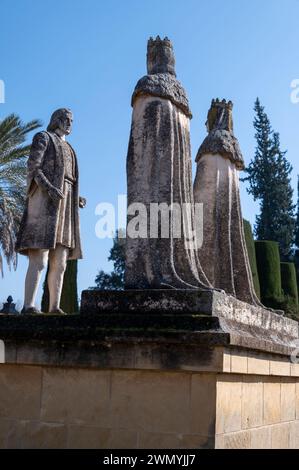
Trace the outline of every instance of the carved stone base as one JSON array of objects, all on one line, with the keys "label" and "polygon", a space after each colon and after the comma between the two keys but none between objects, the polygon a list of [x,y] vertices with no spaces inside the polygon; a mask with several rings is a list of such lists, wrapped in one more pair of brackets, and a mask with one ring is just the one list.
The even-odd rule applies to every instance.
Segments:
[{"label": "carved stone base", "polygon": [[198,448],[299,448],[299,364],[291,360],[298,337],[298,323],[269,311],[250,306],[218,292],[178,291],[140,291],[114,292],[84,291],[82,299],[82,315],[0,315],[0,345],[3,351],[0,360],[0,406],[5,411],[0,418],[0,448],[42,448],[50,446],[68,448],[147,448],[151,449]]},{"label": "carved stone base", "polygon": [[238,300],[233,297],[217,291],[185,290],[170,290],[136,290],[114,291],[86,290],[82,292],[81,309],[81,315],[98,315],[104,320],[107,315],[113,315],[115,320],[115,326],[126,319],[126,324],[129,329],[137,327],[147,331],[154,326],[158,330],[185,331],[194,334],[201,332],[201,336],[208,332],[228,334],[230,344],[289,355],[294,348],[298,339],[298,322],[282,316],[270,310],[250,305]]}]

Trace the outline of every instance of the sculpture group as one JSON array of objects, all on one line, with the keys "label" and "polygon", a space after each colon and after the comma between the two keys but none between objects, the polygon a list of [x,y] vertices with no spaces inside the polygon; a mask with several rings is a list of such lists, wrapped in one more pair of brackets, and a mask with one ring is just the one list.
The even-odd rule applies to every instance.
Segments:
[{"label": "sculpture group", "polygon": [[[132,96],[133,113],[127,160],[128,215],[127,222],[125,289],[218,289],[254,305],[260,305],[254,289],[244,236],[240,202],[238,172],[245,167],[238,142],[233,132],[232,103],[217,99],[212,101],[207,120],[208,135],[200,147],[196,156],[197,170],[193,188],[190,137],[190,120],[192,116],[186,92],[176,77],[173,47],[168,37],[162,40],[159,36],[148,41],[147,52],[147,74],[138,81]],[[49,312],[62,314],[59,303],[67,259],[77,259],[82,257],[80,240],[78,208],[85,206],[85,200],[79,197],[78,186],[78,166],[75,152],[64,138],[70,133],[73,118],[70,109],[59,109],[53,113],[47,131],[35,134],[28,163],[28,185],[26,206],[16,247],[17,251],[29,256],[29,265],[25,285],[25,297],[23,313],[39,313],[34,303],[42,271],[49,261],[48,281],[50,297]],[[152,207],[156,208],[156,231],[151,228],[151,214],[143,220],[146,226],[143,235],[132,229],[136,219],[136,209],[141,205],[149,214]],[[167,217],[170,229],[163,235],[163,215]],[[199,204],[202,208],[203,219],[196,217],[196,209]],[[199,231],[202,235],[202,241],[196,235]]]},{"label": "sculpture group", "polygon": [[[148,40],[147,57],[147,75],[138,81],[132,97],[133,115],[127,162],[128,207],[138,201],[146,205],[166,203],[170,209],[170,228],[169,237],[157,237],[131,238],[127,232],[126,259],[126,288],[175,288],[188,289],[192,288],[219,289],[251,304],[260,305],[254,289],[244,236],[240,202],[238,172],[245,167],[237,139],[233,133],[232,102],[213,100],[207,118],[208,135],[200,147],[196,158],[197,170],[193,191],[192,182],[190,136],[189,120],[192,116],[185,90],[176,78],[173,48],[168,38],[163,39]],[[181,205],[190,204],[191,209],[186,217],[182,217],[182,237],[176,238],[171,230],[176,212],[172,209],[175,204]],[[193,237],[196,222],[193,208],[196,203],[203,206],[202,235],[202,246],[188,243]],[[133,215],[128,212],[128,227]]]}]

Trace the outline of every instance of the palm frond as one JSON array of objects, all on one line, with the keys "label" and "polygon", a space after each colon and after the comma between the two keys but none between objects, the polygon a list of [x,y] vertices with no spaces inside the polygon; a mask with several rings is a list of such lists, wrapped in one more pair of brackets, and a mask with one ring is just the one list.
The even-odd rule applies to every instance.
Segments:
[{"label": "palm frond", "polygon": [[0,121],[0,272],[3,277],[3,259],[7,262],[9,269],[12,265],[15,269],[17,265],[17,256],[14,248],[17,234],[25,203],[27,164],[27,157],[30,151],[30,146],[26,144],[27,134],[32,131],[38,128],[42,123],[38,120],[33,120],[27,123],[23,123],[17,115],[12,114]]}]

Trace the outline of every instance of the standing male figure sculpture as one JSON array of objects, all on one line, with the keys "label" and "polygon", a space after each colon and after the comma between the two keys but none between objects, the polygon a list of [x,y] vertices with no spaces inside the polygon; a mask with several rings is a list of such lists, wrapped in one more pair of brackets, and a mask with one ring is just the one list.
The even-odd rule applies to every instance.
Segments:
[{"label": "standing male figure sculpture", "polygon": [[16,251],[29,257],[29,265],[25,282],[25,295],[23,313],[42,313],[34,306],[42,272],[49,262],[48,282],[49,292],[49,313],[64,313],[60,308],[60,301],[64,275],[67,259],[78,259],[82,258],[79,223],[79,207],[84,207],[86,203],[84,198],[79,197],[78,188],[78,168],[76,154],[70,145],[65,141],[65,136],[70,134],[73,120],[72,112],[68,109],[63,108],[57,110],[52,114],[51,119],[46,131],[37,133],[34,137],[28,161],[27,192],[26,204],[16,244]]}]

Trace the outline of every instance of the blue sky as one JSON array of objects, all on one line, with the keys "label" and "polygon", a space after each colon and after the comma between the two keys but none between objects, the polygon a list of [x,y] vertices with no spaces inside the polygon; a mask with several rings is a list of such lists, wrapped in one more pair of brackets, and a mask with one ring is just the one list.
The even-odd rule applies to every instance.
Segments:
[{"label": "blue sky", "polygon": [[[282,148],[288,150],[288,157],[293,166],[293,184],[296,188],[296,176],[299,172],[299,105],[291,103],[291,81],[299,77],[299,40],[298,36],[299,0],[213,0],[187,0],[183,1],[171,0],[108,0],[42,0],[1,0],[0,59],[0,79],[5,81],[6,102],[0,105],[0,119],[10,113],[15,111],[24,121],[39,117],[46,126],[52,111],[59,107],[70,107],[74,112],[74,127],[70,140],[79,157],[81,194],[87,198],[88,206],[81,214],[82,237],[85,257],[79,264],[79,290],[92,286],[98,269],[110,270],[111,266],[107,261],[111,240],[101,240],[96,237],[94,228],[98,218],[95,214],[95,207],[100,202],[116,202],[118,194],[126,193],[125,164],[131,117],[130,97],[136,82],[145,72],[146,44],[149,36],[169,36],[175,48],[177,76],[187,90],[193,115],[191,134],[193,158],[205,135],[205,120],[211,99],[215,97],[231,99],[234,103],[234,126],[247,164],[254,153],[253,102],[258,95],[269,115],[273,128],[280,132]],[[23,298],[23,285],[27,263],[26,258],[20,257],[17,272],[9,272],[6,267],[4,279],[0,279],[0,302],[11,293],[15,300],[21,302]],[[253,222],[259,207],[246,192],[242,184],[242,204],[244,216]]]}]

